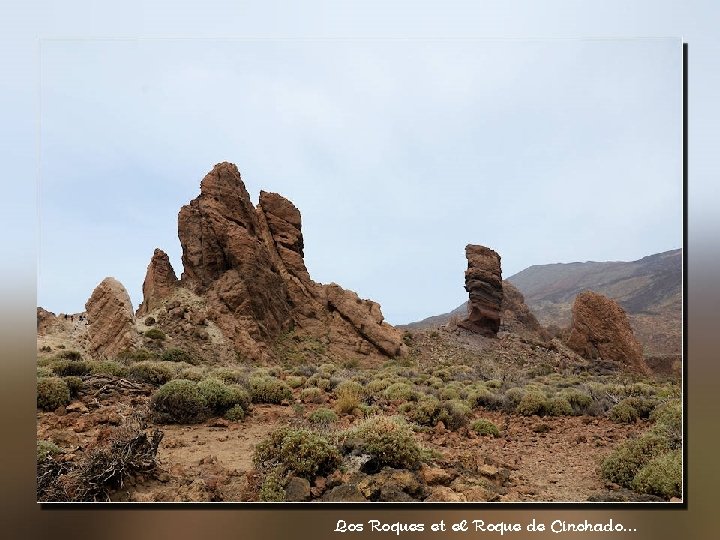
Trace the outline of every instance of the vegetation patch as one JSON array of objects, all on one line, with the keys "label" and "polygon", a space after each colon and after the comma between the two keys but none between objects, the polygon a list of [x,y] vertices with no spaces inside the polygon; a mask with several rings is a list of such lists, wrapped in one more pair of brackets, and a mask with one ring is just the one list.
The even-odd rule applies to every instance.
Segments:
[{"label": "vegetation patch", "polygon": [[53,411],[61,406],[67,405],[70,401],[70,391],[67,384],[62,378],[56,377],[44,377],[37,380],[37,407],[45,411]]},{"label": "vegetation patch", "polygon": [[161,386],[151,397],[151,406],[154,421],[158,423],[169,423],[188,424],[202,422],[207,416],[209,411],[206,399],[195,382],[182,379],[175,379]]},{"label": "vegetation patch", "polygon": [[500,437],[500,432],[497,426],[492,422],[488,420],[484,419],[479,419],[473,423],[471,427],[477,434],[485,436]]}]

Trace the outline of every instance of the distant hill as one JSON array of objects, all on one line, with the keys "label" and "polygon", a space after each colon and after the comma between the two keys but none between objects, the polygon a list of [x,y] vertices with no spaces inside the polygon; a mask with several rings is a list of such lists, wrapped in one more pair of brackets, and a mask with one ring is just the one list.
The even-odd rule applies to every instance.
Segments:
[{"label": "distant hill", "polygon": [[[570,324],[572,304],[576,295],[583,290],[594,290],[618,301],[628,313],[635,333],[644,346],[646,355],[673,355],[681,353],[682,311],[682,249],[677,249],[648,256],[633,262],[581,262],[534,265],[508,278],[524,295],[526,303],[542,324],[564,327]],[[464,316],[466,309],[466,303],[448,313],[431,317],[405,326],[416,329],[437,326],[447,323],[452,315]]]}]

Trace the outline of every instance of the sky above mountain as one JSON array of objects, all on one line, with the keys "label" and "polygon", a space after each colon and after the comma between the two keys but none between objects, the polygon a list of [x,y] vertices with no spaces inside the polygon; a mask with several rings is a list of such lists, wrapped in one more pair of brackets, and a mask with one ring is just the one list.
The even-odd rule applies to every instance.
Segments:
[{"label": "sky above mountain", "polygon": [[682,53],[680,39],[454,40],[297,39],[275,40],[48,40],[41,44],[38,304],[55,312],[80,312],[94,287],[108,274],[123,282],[137,307],[146,268],[155,246],[167,251],[178,275],[182,272],[177,227],[177,210],[199,193],[199,182],[217,161],[235,162],[255,203],[261,189],[280,193],[293,201],[302,213],[307,268],[315,281],[338,283],[380,303],[387,320],[397,324],[418,320],[463,302],[464,246],[469,243],[486,245],[501,253],[504,277],[535,264],[596,260],[632,260],[678,247],[682,244]]}]

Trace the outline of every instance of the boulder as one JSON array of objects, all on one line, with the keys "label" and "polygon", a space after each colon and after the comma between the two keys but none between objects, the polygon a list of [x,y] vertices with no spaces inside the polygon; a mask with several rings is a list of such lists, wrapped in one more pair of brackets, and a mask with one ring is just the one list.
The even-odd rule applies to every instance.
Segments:
[{"label": "boulder", "polygon": [[107,277],[96,287],[85,305],[87,316],[87,328],[90,354],[96,357],[111,357],[136,345],[138,335],[134,327],[135,319],[130,298],[124,286],[113,277]]},{"label": "boulder", "polygon": [[643,358],[643,347],[635,338],[626,313],[617,302],[601,294],[590,291],[583,291],[576,296],[572,309],[572,323],[565,341],[567,346],[582,356],[591,360],[596,359],[617,362],[634,372],[649,374],[649,370]]},{"label": "boulder", "polygon": [[489,248],[478,245],[466,245],[466,257],[468,261],[468,267],[465,273],[465,289],[469,294],[468,317],[458,323],[458,325],[473,332],[489,337],[495,337],[500,328],[501,312],[503,293],[500,258],[499,254]]}]

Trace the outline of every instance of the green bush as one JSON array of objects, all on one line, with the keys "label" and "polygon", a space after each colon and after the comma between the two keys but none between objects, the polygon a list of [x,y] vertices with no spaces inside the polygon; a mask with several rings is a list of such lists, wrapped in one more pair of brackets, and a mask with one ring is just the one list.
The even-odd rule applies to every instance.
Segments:
[{"label": "green bush", "polygon": [[415,441],[412,430],[400,417],[393,417],[379,416],[365,419],[356,426],[345,432],[343,437],[347,445],[371,456],[376,460],[379,467],[386,466],[397,468],[403,468],[414,469],[424,460],[425,452]]},{"label": "green bush", "polygon": [[278,404],[285,400],[289,400],[293,397],[290,387],[282,381],[276,378],[268,376],[255,376],[250,378],[249,382],[250,394],[253,403],[271,403]]},{"label": "green bush", "polygon": [[37,407],[45,411],[53,411],[61,406],[66,405],[70,402],[70,391],[65,381],[58,377],[45,377],[37,380]]},{"label": "green bush", "polygon": [[240,421],[244,419],[245,415],[245,411],[242,406],[238,405],[234,405],[225,412],[224,418],[230,421]]},{"label": "green bush", "polygon": [[286,478],[284,477],[281,469],[277,469],[270,472],[264,479],[259,492],[259,500],[265,502],[280,502],[285,500],[286,495],[285,484]]},{"label": "green bush", "polygon": [[166,339],[166,335],[163,331],[157,328],[152,328],[144,332],[144,336],[152,340],[158,341],[162,341]]},{"label": "green bush", "polygon": [[471,427],[474,431],[480,435],[498,437],[500,436],[500,432],[497,426],[492,422],[488,420],[484,419],[479,419],[473,423]]},{"label": "green bush", "polygon": [[236,369],[228,368],[217,368],[210,371],[210,376],[221,379],[222,381],[226,383],[242,384],[246,381],[246,376],[244,372],[240,370]]},{"label": "green bush", "polygon": [[463,402],[459,400],[450,400],[441,402],[440,407],[440,412],[438,416],[438,420],[443,422],[444,425],[449,429],[454,431],[467,424],[472,410]]},{"label": "green bush", "polygon": [[546,406],[547,414],[554,416],[568,416],[573,415],[573,409],[568,400],[568,399],[562,396],[554,396],[548,400]]},{"label": "green bush", "polygon": [[250,404],[250,396],[244,389],[236,385],[227,385],[219,379],[215,378],[207,378],[197,384],[197,388],[204,399],[209,410],[213,413],[222,415],[229,409],[238,404],[243,410],[247,410]]},{"label": "green bush", "polygon": [[434,427],[437,423],[441,410],[440,401],[435,398],[425,398],[418,401],[417,404],[409,404],[411,405],[407,413],[410,420],[420,425]]},{"label": "green bush", "polygon": [[602,475],[607,479],[628,488],[632,487],[632,482],[637,472],[652,459],[668,450],[667,441],[662,437],[652,433],[646,433],[640,437],[623,443],[602,462],[601,469]]},{"label": "green bush", "polygon": [[515,412],[525,393],[523,389],[518,387],[514,387],[506,390],[504,395],[503,402],[503,407],[506,411],[511,412]]},{"label": "green bush", "polygon": [[54,375],[51,369],[47,367],[38,366],[36,370],[36,374],[37,378],[48,377],[50,377]]},{"label": "green bush", "polygon": [[320,434],[306,429],[283,427],[271,433],[269,437],[257,445],[254,456],[254,462],[257,468],[264,469],[281,467],[287,476],[299,476],[310,480],[318,475],[325,475],[335,470],[340,463],[341,457],[336,447]]},{"label": "green bush", "polygon": [[326,408],[319,408],[314,411],[308,415],[308,421],[315,424],[322,424],[327,425],[336,422],[338,418],[337,414],[333,410]]},{"label": "green bush", "polygon": [[460,399],[460,394],[457,388],[453,387],[448,387],[446,386],[440,390],[438,396],[440,400],[456,400]]},{"label": "green bush", "polygon": [[572,409],[574,415],[578,415],[587,414],[593,402],[593,398],[589,395],[577,389],[568,389],[559,394],[566,398]]},{"label": "green bush", "polygon": [[91,365],[88,361],[80,360],[59,359],[52,362],[49,366],[56,375],[61,376],[80,376],[89,374],[91,371]]},{"label": "green bush", "polygon": [[176,379],[163,384],[151,397],[151,408],[154,414],[154,420],[158,423],[197,423],[203,421],[208,415],[207,403],[197,384],[192,381],[181,379]]},{"label": "green bush", "polygon": [[369,395],[377,394],[381,392],[386,389],[390,385],[390,381],[387,379],[372,379],[366,386],[366,390]]},{"label": "green bush", "polygon": [[485,387],[479,387],[470,392],[467,398],[467,401],[470,407],[474,409],[481,407],[492,410],[499,408],[504,401]]},{"label": "green bush", "polygon": [[292,389],[301,387],[303,385],[305,381],[305,377],[299,376],[288,376],[285,380],[286,384]]},{"label": "green bush", "polygon": [[128,376],[133,379],[158,386],[166,383],[174,377],[175,373],[171,366],[166,363],[151,361],[141,361],[130,365],[128,372]]},{"label": "green bush", "polygon": [[324,400],[324,392],[320,388],[314,387],[310,387],[302,390],[300,394],[300,398],[303,403],[322,403]]},{"label": "green bush", "polygon": [[541,416],[547,414],[548,408],[548,402],[544,395],[537,391],[529,391],[522,396],[522,398],[518,404],[516,410],[520,414],[526,416],[537,415]]},{"label": "green bush", "polygon": [[612,408],[609,412],[609,418],[614,421],[620,423],[635,423],[639,417],[638,412],[628,399],[623,399]]},{"label": "green bush", "polygon": [[128,363],[144,361],[153,360],[157,358],[157,354],[153,352],[149,351],[145,349],[131,349],[120,352],[116,356],[116,360],[124,363]]},{"label": "green bush", "polygon": [[57,356],[58,359],[64,359],[73,361],[77,361],[82,359],[82,355],[79,351],[73,350],[67,350],[59,353]]},{"label": "green bush", "polygon": [[66,376],[68,377],[63,377],[63,379],[67,385],[70,393],[70,397],[73,398],[77,397],[83,385],[83,382],[82,378],[75,376]]},{"label": "green bush", "polygon": [[632,481],[631,485],[633,489],[639,492],[655,495],[668,499],[681,496],[682,482],[682,458],[680,449],[664,453],[653,458],[639,470]]},{"label": "green bush", "polygon": [[39,463],[50,457],[62,453],[62,451],[57,445],[50,441],[44,440],[37,440],[37,462]]},{"label": "green bush", "polygon": [[651,432],[664,438],[667,442],[670,449],[679,449],[682,445],[682,403],[678,398],[667,402],[657,407],[651,415],[651,419],[655,421],[655,425],[651,428]]},{"label": "green bush", "polygon": [[199,359],[192,354],[188,352],[181,349],[173,348],[172,349],[168,349],[163,352],[160,357],[160,360],[164,361],[175,362],[185,362],[192,365],[196,365],[199,363]]},{"label": "green bush", "polygon": [[389,400],[415,401],[418,397],[417,394],[411,386],[405,383],[398,382],[392,384],[385,389],[384,396]]},{"label": "green bush", "polygon": [[91,373],[95,375],[107,375],[117,377],[125,377],[128,373],[128,368],[124,365],[115,361],[108,360],[104,361],[93,362],[91,365]]}]

